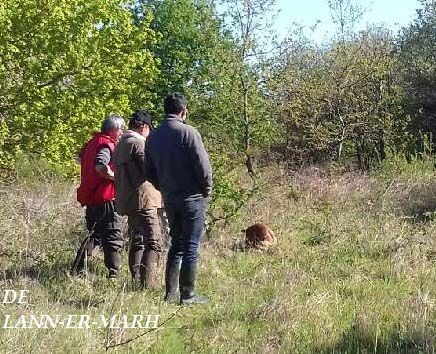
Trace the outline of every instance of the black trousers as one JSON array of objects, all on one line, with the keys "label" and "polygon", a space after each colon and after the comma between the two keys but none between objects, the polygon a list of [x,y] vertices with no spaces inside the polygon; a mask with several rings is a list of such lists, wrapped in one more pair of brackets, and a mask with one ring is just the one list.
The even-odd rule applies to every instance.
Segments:
[{"label": "black trousers", "polygon": [[93,250],[97,245],[101,245],[103,249],[105,264],[109,271],[110,276],[118,273],[121,268],[121,261],[120,252],[123,246],[124,241],[122,236],[121,227],[121,216],[116,212],[114,201],[109,201],[95,206],[87,206],[85,217],[88,231],[92,234],[92,236],[86,247],[84,252],[80,255],[80,259],[78,265],[79,270],[83,269],[85,256],[91,256]]}]

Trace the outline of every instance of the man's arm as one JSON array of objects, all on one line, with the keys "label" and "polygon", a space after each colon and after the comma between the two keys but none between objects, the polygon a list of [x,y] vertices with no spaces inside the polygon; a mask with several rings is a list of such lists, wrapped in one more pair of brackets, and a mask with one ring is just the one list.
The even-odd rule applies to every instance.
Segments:
[{"label": "man's arm", "polygon": [[113,181],[114,179],[114,173],[110,166],[106,165],[96,165],[95,168],[98,174],[102,177],[109,180]]},{"label": "man's arm", "polygon": [[111,158],[111,152],[109,148],[107,147],[102,147],[98,152],[96,156],[95,163],[95,169],[99,175],[103,178],[114,181],[114,173],[112,169],[111,169],[109,165]]},{"label": "man's arm", "polygon": [[132,159],[139,170],[139,171],[145,180],[146,172],[146,166],[145,145],[145,141],[138,141],[133,145],[132,154],[131,152]]},{"label": "man's arm", "polygon": [[145,174],[146,178],[155,188],[156,189],[160,191],[158,178],[157,176],[157,172],[152,158],[150,153],[146,150],[148,150],[148,140],[145,146],[145,159],[144,163],[145,169]]},{"label": "man's arm", "polygon": [[204,197],[210,196],[212,189],[212,170],[210,162],[209,157],[206,151],[201,137],[198,131],[193,128],[187,138],[186,145],[188,154],[193,168]]}]

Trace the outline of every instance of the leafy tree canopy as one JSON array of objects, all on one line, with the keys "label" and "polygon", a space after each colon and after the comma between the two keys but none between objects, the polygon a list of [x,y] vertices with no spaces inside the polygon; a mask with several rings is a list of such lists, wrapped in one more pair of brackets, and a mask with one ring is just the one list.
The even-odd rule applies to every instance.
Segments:
[{"label": "leafy tree canopy", "polygon": [[1,147],[0,162],[4,164],[10,163],[17,155],[36,153],[46,158],[53,164],[68,164],[79,147],[90,135],[93,130],[97,130],[103,117],[111,111],[126,113],[139,104],[146,104],[151,93],[146,89],[154,82],[157,72],[155,60],[148,48],[156,39],[155,33],[149,26],[151,18],[145,17],[140,25],[135,24],[128,2],[117,0],[58,0],[54,1],[6,0],[0,3],[0,143]]}]

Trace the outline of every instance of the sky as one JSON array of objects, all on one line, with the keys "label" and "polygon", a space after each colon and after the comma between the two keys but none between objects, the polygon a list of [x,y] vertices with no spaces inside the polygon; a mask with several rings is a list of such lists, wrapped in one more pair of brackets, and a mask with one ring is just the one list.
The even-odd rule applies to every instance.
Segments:
[{"label": "sky", "polygon": [[[321,21],[317,26],[313,33],[309,30],[305,31],[315,40],[320,41],[331,36],[334,28],[328,6],[328,0],[276,0],[276,6],[280,11],[277,18],[275,26],[280,35],[285,35],[292,23],[296,22],[303,25],[308,28],[313,26],[317,20]],[[395,31],[408,24],[414,19],[416,9],[420,8],[419,0],[356,0],[365,11],[364,15],[356,29],[365,28],[367,23],[374,23],[378,24],[383,23],[390,28]]]}]

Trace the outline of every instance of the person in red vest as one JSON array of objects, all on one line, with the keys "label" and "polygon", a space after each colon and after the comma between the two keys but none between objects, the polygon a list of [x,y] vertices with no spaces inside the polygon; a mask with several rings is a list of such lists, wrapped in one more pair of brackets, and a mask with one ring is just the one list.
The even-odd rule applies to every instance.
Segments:
[{"label": "person in red vest", "polygon": [[116,212],[115,205],[114,165],[112,157],[117,142],[123,131],[125,124],[121,116],[112,114],[102,122],[101,131],[94,134],[92,138],[85,144],[80,153],[81,173],[81,182],[77,192],[77,199],[81,205],[86,207],[85,219],[90,236],[85,248],[81,247],[76,257],[77,265],[72,273],[76,276],[83,271],[85,257],[90,256],[96,245],[100,243],[103,249],[105,265],[108,269],[110,278],[116,278],[119,274],[121,267],[121,259],[120,252],[123,246],[123,241],[121,229],[121,216]]}]

